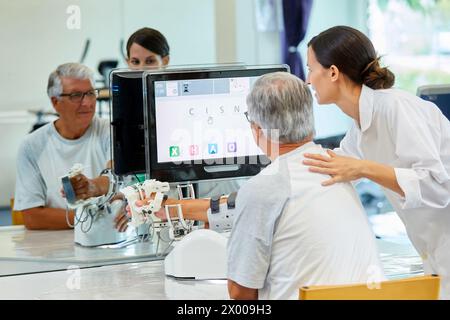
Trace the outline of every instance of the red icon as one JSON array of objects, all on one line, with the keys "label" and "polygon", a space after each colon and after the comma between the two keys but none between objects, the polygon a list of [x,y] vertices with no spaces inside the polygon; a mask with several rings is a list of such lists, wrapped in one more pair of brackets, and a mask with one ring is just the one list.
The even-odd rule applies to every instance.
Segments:
[{"label": "red icon", "polygon": [[197,145],[192,145],[189,147],[189,151],[191,156],[195,156],[199,155],[199,146]]}]

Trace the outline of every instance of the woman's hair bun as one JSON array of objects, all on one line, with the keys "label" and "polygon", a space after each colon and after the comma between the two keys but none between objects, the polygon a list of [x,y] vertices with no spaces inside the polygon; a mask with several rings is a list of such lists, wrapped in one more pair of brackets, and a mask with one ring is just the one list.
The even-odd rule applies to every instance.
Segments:
[{"label": "woman's hair bun", "polygon": [[394,86],[395,80],[395,75],[386,67],[381,67],[379,62],[380,58],[378,57],[368,64],[361,74],[363,79],[363,83],[367,86],[373,89],[388,89]]}]

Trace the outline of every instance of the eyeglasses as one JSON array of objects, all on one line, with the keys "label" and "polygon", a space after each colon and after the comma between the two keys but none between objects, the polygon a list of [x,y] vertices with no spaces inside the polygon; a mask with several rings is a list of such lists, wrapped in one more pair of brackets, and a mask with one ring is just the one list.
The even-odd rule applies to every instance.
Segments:
[{"label": "eyeglasses", "polygon": [[72,102],[78,103],[82,101],[84,97],[85,97],[90,100],[96,99],[98,96],[98,90],[90,90],[85,92],[63,93],[58,96],[63,97],[68,97],[68,99]]},{"label": "eyeglasses", "polygon": [[248,112],[244,112],[244,116],[245,115],[248,122],[251,123],[254,121],[251,121],[249,117]]}]

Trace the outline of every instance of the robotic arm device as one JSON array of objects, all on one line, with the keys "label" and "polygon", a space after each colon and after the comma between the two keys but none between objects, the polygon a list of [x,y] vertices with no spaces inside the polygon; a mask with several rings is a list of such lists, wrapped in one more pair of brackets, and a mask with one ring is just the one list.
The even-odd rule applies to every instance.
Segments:
[{"label": "robotic arm device", "polygon": [[[125,197],[130,207],[131,215],[131,225],[136,227],[149,222],[160,222],[162,221],[153,214],[157,212],[161,209],[162,202],[167,198],[166,194],[171,190],[168,182],[161,182],[154,180],[147,180],[142,183],[137,183],[119,190]],[[144,200],[146,197],[154,194],[154,198],[145,205],[140,207],[136,205],[136,200]]]},{"label": "robotic arm device", "polygon": [[[126,240],[126,233],[116,230],[114,220],[117,214],[124,209],[124,204],[122,200],[116,200],[111,203],[112,198],[115,194],[117,182],[110,170],[104,170],[101,175],[108,175],[109,179],[109,189],[107,194],[99,197],[95,197],[83,200],[78,200],[72,185],[70,179],[82,173],[83,169],[83,164],[75,164],[70,170],[68,174],[62,177],[61,180],[67,203],[66,218],[68,225],[75,228],[75,242],[83,246],[97,246],[116,243]],[[68,213],[68,209],[75,210],[74,221],[73,225],[69,222]]]},{"label": "robotic arm device", "polygon": [[66,198],[67,207],[70,209],[77,210],[81,208],[86,208],[94,206],[99,207],[103,207],[111,200],[115,193],[116,187],[116,180],[112,174],[110,170],[107,169],[102,172],[101,175],[107,174],[109,178],[109,188],[107,194],[99,197],[94,197],[83,200],[78,200],[72,185],[70,179],[78,175],[82,174],[83,168],[82,164],[77,163],[70,169],[68,174],[62,177],[61,176],[61,180],[63,188]]},{"label": "robotic arm device", "polygon": [[[149,224],[152,231],[158,230],[159,239],[169,243],[180,240],[187,234],[191,232],[193,227],[193,221],[188,221],[184,219],[181,205],[165,205],[164,208],[167,221],[163,221],[154,214],[162,209],[163,201],[167,199],[167,194],[170,190],[170,185],[166,182],[160,182],[156,180],[147,180],[142,183],[135,184],[119,190],[125,197],[130,207],[131,215],[131,225],[136,228],[144,224]],[[148,203],[140,207],[136,205],[136,200],[143,200],[149,197],[152,198]],[[171,208],[177,210],[177,217],[171,217],[170,212]],[[182,193],[178,185],[180,198],[182,198]],[[192,192],[191,196],[195,197]],[[168,236],[163,236],[164,233]]]},{"label": "robotic arm device", "polygon": [[[227,199],[227,203],[220,204],[220,196],[212,197],[208,211],[208,217],[211,230],[205,229],[193,229],[193,221],[184,220],[181,204],[165,205],[163,203],[170,188],[169,184],[153,180],[148,180],[142,183],[138,183],[120,190],[126,198],[130,207],[131,215],[131,223],[135,228],[143,224],[149,223],[159,231],[158,244],[160,240],[167,242],[167,248],[176,240],[173,249],[164,260],[165,274],[170,277],[201,280],[210,279],[226,279],[226,246],[230,230],[233,223],[236,198],[237,193],[232,193]],[[155,214],[164,206],[166,222],[161,221]],[[148,204],[140,207],[136,206],[136,200],[146,200],[147,196],[151,198]],[[196,198],[191,185],[185,185],[188,189],[189,199]],[[179,199],[183,199],[182,186],[178,186]],[[171,217],[170,209],[177,209],[177,217]],[[163,234],[168,234],[168,238],[161,236]]]},{"label": "robotic arm device", "polygon": [[227,254],[226,249],[228,240],[233,223],[235,213],[237,193],[231,193],[227,199],[227,203],[220,204],[221,196],[212,197],[210,201],[210,207],[207,212],[210,229],[201,229],[193,231],[184,237],[174,248],[165,259],[164,263],[166,275],[178,279],[207,280],[227,279]]},{"label": "robotic arm device", "polygon": [[229,195],[227,199],[227,203],[220,204],[220,196],[216,196],[211,198],[210,203],[210,207],[207,212],[210,229],[219,232],[225,232],[231,230],[233,225],[236,203],[237,191]]}]

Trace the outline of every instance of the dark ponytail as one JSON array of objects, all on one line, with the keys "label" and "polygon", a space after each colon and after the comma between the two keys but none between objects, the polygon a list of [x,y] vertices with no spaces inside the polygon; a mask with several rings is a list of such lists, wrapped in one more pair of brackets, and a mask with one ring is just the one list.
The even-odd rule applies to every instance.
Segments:
[{"label": "dark ponytail", "polygon": [[318,61],[323,67],[328,68],[334,65],[354,82],[358,84],[363,84],[373,89],[387,89],[392,87],[395,82],[395,75],[387,68],[380,67],[379,61],[380,57],[378,57],[371,41],[361,32],[353,28],[345,26],[336,26],[325,31],[316,36],[308,43],[308,47],[311,47],[315,54]]}]

